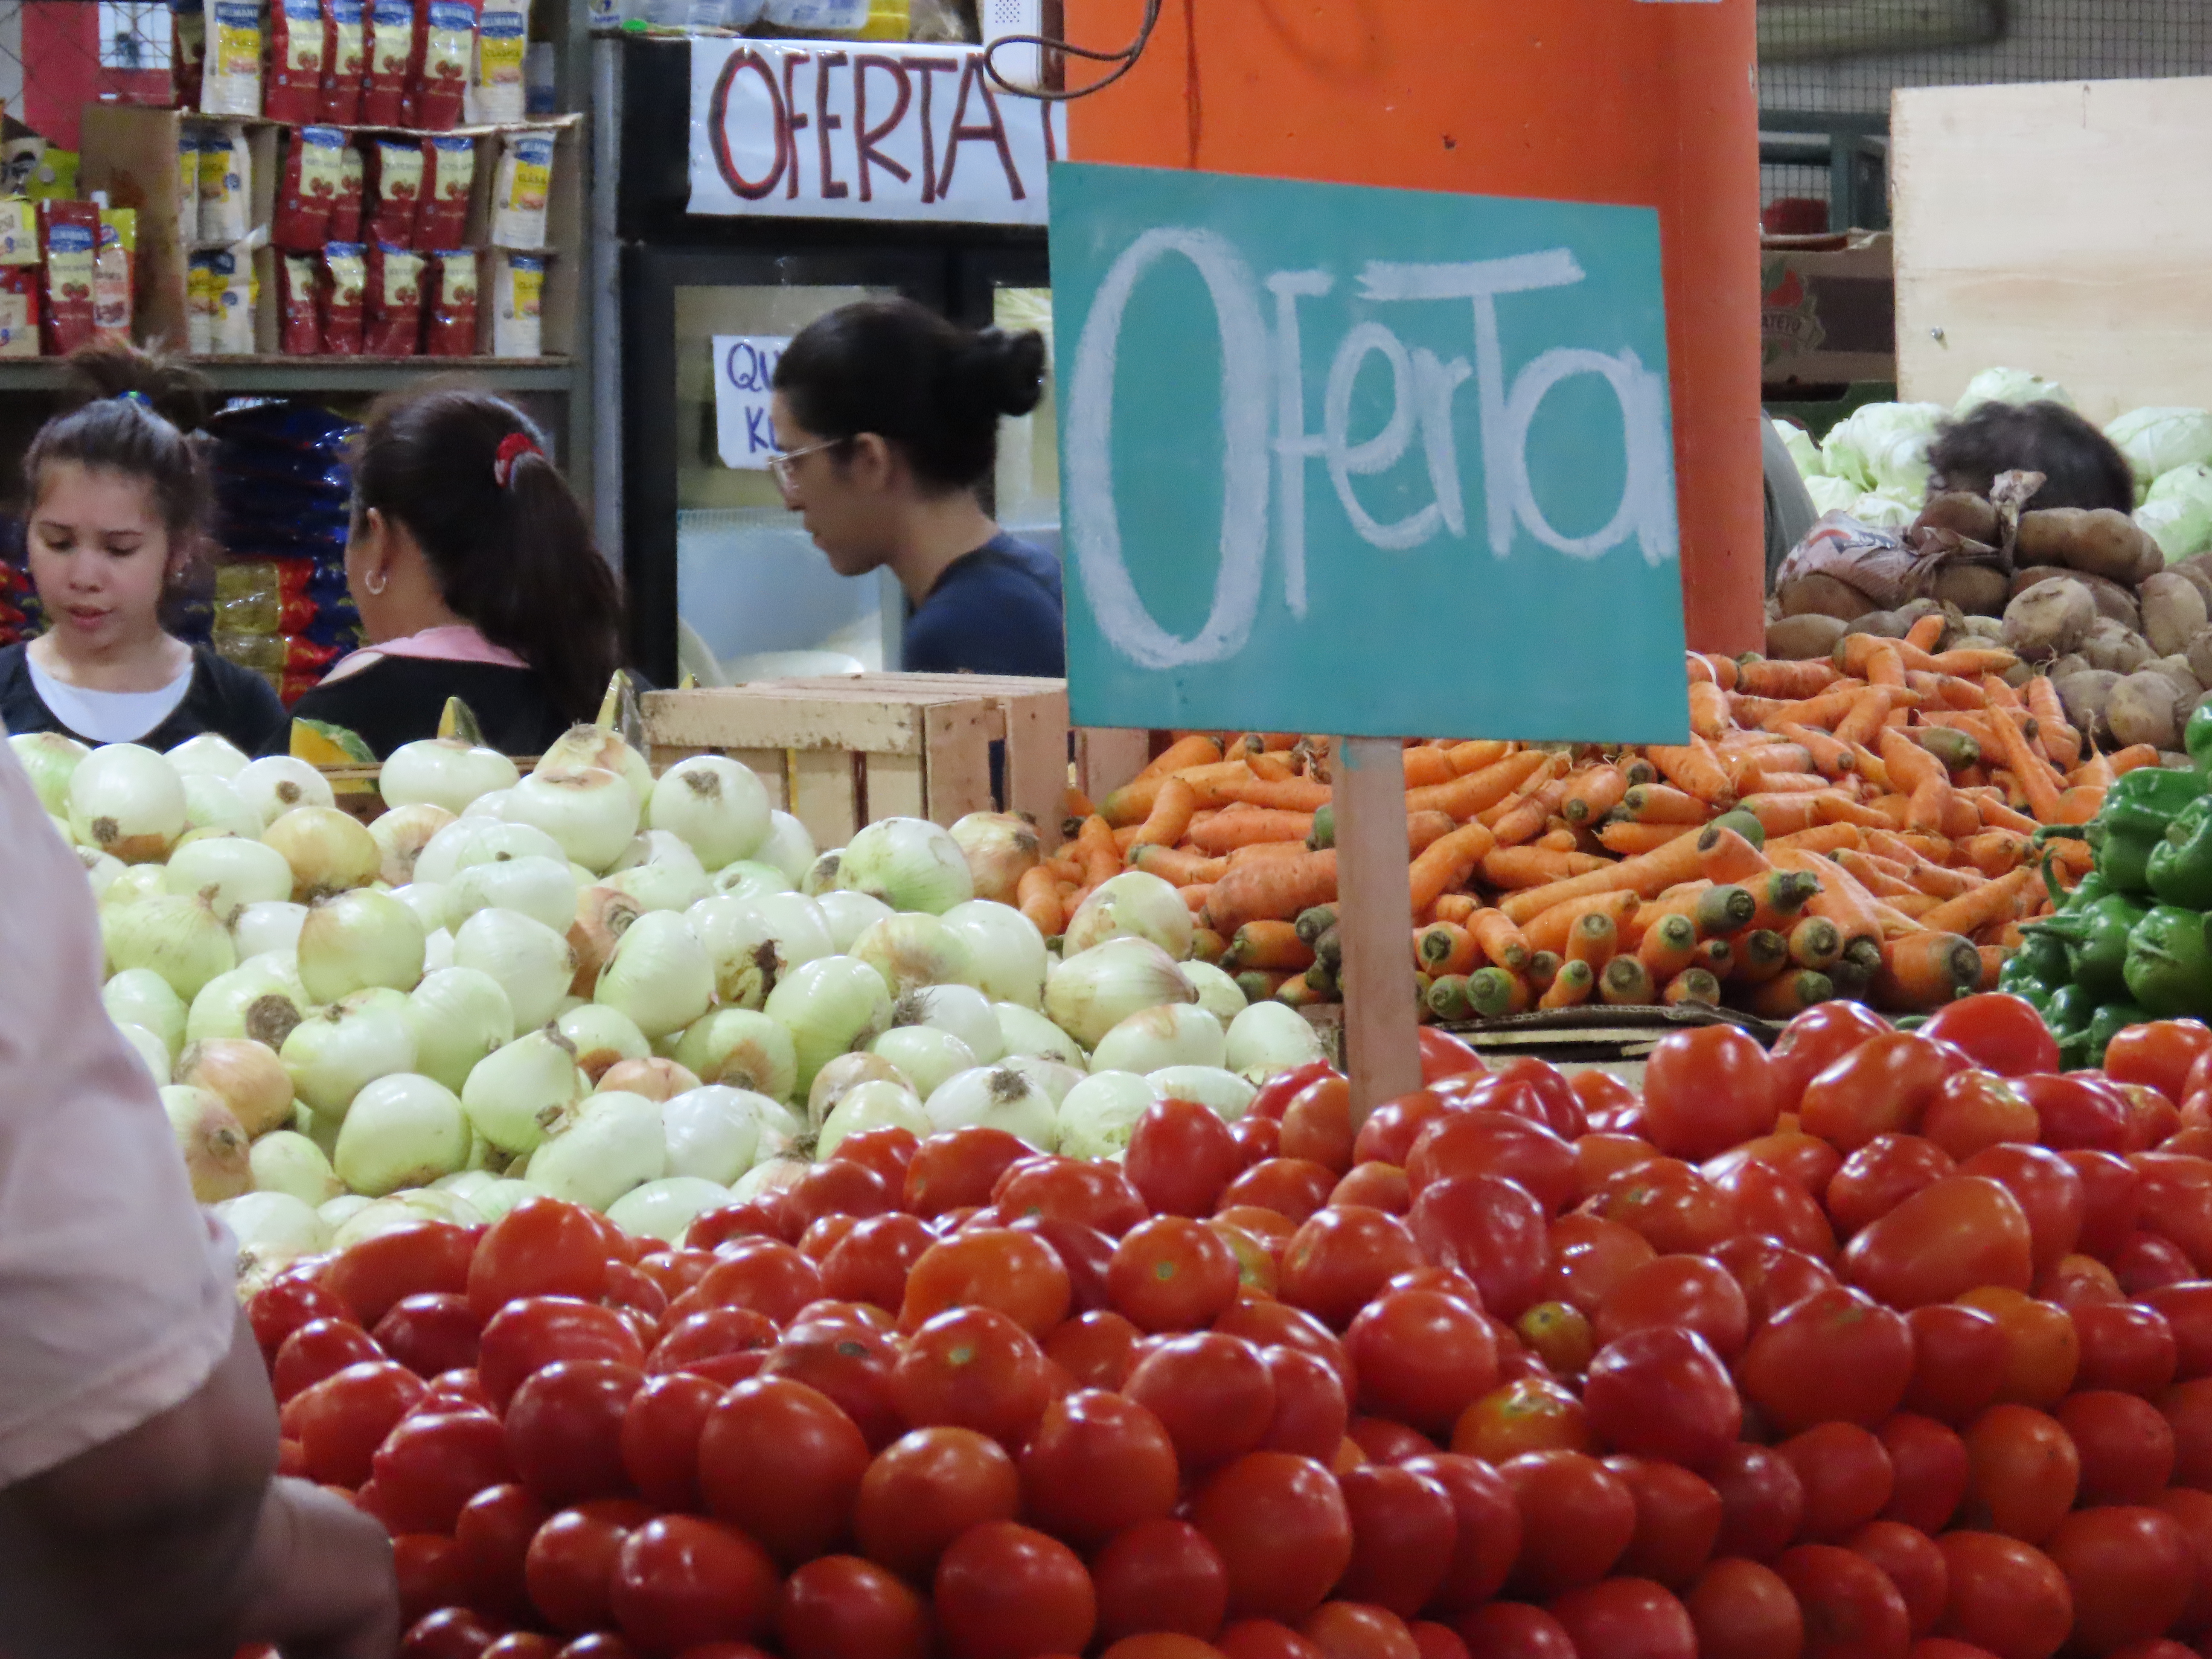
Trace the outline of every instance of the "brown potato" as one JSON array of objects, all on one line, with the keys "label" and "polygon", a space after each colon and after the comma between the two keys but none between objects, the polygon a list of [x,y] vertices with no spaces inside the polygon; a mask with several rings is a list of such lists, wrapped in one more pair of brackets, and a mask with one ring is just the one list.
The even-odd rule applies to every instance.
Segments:
[{"label": "brown potato", "polygon": [[1915,523],[1914,528],[1931,528],[1947,530],[1973,541],[1995,547],[2000,536],[1997,509],[1985,498],[1965,492],[1948,492],[1930,495]]},{"label": "brown potato", "polygon": [[2162,571],[2148,578],[2141,585],[2142,632],[2154,653],[2162,657],[2186,651],[2189,644],[2207,625],[2209,618],[2204,597],[2186,577],[2173,572]]},{"label": "brown potato", "polygon": [[1956,606],[1962,613],[2001,616],[2009,595],[2010,586],[2002,572],[1989,565],[1953,564],[1943,568],[1936,576],[1929,590],[1934,599]]},{"label": "brown potato", "polygon": [[1826,574],[1816,573],[1796,578],[1779,594],[1784,616],[1816,614],[1830,616],[1848,622],[1877,610],[1874,601],[1844,582]]},{"label": "brown potato", "polygon": [[2128,675],[2112,687],[2106,706],[2106,716],[2115,742],[2125,747],[2145,743],[2162,750],[2173,749],[2180,740],[2179,710],[2184,706],[2172,681],[2158,672],[2147,671]]},{"label": "brown potato", "polygon": [[1845,624],[1837,617],[1814,613],[1807,613],[1769,623],[1765,634],[1765,654],[1771,659],[1793,660],[1818,659],[1828,656],[1844,631]]},{"label": "brown potato", "polygon": [[2054,577],[2032,586],[2012,600],[2005,611],[2004,643],[2027,660],[2044,662],[2070,651],[2081,643],[2099,618],[2094,599],[2085,585],[2064,577]]},{"label": "brown potato", "polygon": [[2016,565],[2063,565],[2069,562],[2064,555],[2078,535],[2087,512],[2075,507],[2027,512],[2021,516],[2014,555]]},{"label": "brown potato", "polygon": [[2164,556],[2155,541],[2137,527],[2128,515],[2115,509],[2100,509],[2084,514],[2081,525],[2072,538],[2062,562],[2072,568],[2090,572],[2132,586],[2164,569]]},{"label": "brown potato", "polygon": [[2108,618],[2100,617],[2081,643],[2080,653],[2093,667],[2124,673],[2132,673],[2154,659],[2155,654],[2140,635]]},{"label": "brown potato", "polygon": [[2105,725],[2105,710],[2112,689],[2123,677],[2114,672],[2093,669],[2053,678],[2053,684],[2069,722],[2084,733],[2100,739],[2109,738],[2109,727]]}]

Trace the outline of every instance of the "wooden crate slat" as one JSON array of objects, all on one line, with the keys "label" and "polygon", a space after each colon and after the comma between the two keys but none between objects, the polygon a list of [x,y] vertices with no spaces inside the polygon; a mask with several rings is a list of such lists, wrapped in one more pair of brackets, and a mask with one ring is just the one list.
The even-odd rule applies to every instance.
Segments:
[{"label": "wooden crate slat", "polygon": [[818,848],[826,849],[844,846],[866,820],[857,789],[853,757],[842,750],[801,750],[788,753],[791,804],[788,809],[805,826]]},{"label": "wooden crate slat", "polygon": [[1060,845],[1064,799],[1069,773],[1068,731],[1065,696],[1063,693],[1049,698],[1011,699],[1006,706],[1006,739],[1005,755],[1004,796],[1008,811],[1026,813],[1036,825],[1042,846],[1049,853]]},{"label": "wooden crate slat", "polygon": [[918,707],[878,699],[846,702],[823,696],[752,696],[748,687],[742,691],[711,690],[651,693],[645,701],[647,729],[654,744],[706,745],[725,749],[841,748],[869,752],[919,752],[921,728]]},{"label": "wooden crate slat", "polygon": [[946,824],[970,812],[992,811],[994,804],[991,786],[989,751],[994,727],[1004,730],[999,711],[988,704],[963,702],[931,708],[925,712],[927,816]]},{"label": "wooden crate slat", "polygon": [[866,756],[866,817],[871,823],[893,817],[938,818],[943,814],[933,811],[927,793],[926,759],[921,754],[873,754]]}]

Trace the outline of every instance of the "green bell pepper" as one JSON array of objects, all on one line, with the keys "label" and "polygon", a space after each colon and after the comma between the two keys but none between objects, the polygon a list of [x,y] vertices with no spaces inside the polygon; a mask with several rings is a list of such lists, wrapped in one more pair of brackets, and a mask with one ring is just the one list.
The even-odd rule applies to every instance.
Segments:
[{"label": "green bell pepper", "polygon": [[2099,1006],[2099,999],[2081,984],[2068,984],[2051,994],[2045,1009],[2046,1021],[2052,1031],[2062,1038],[2085,1032]]},{"label": "green bell pepper", "polygon": [[2062,915],[2083,908],[2110,895],[2114,890],[2106,878],[2093,870],[2065,897],[2065,902],[2056,908]]},{"label": "green bell pepper", "polygon": [[2148,859],[2147,873],[2152,892],[2160,902],[2201,912],[2212,908],[2212,796],[2199,796],[2178,813]]},{"label": "green bell pepper", "polygon": [[2212,944],[2208,944],[2204,915],[2171,905],[2159,905],[2149,910],[2130,934],[2124,971],[2128,992],[2154,1018],[2203,1017],[2212,1013]]},{"label": "green bell pepper", "polygon": [[2068,950],[2069,967],[2063,977],[2088,993],[2093,1006],[2124,995],[2129,939],[2147,912],[2129,897],[2114,892],[2079,911],[2026,924],[2021,930],[2026,938],[2051,937],[2062,942]]},{"label": "green bell pepper", "polygon": [[2027,935],[2020,949],[2008,959],[2001,974],[2043,983],[2046,988],[2054,988],[2067,981],[2071,973],[2064,942],[2045,932]]},{"label": "green bell pepper", "polygon": [[2200,705],[2190,715],[2185,728],[2184,744],[2200,774],[2212,772],[2212,705]]},{"label": "green bell pepper", "polygon": [[2087,826],[2087,836],[2095,854],[2095,867],[2116,890],[2138,895],[2149,892],[2148,863],[2151,854],[2181,811],[2206,792],[2206,777],[2198,774],[2144,766],[2127,773],[2113,784],[2097,817]]},{"label": "green bell pepper", "polygon": [[2153,1017],[2137,1003],[2124,1000],[2108,1003],[2098,1010],[2087,1027],[2088,1045],[2092,1065],[2100,1063],[2106,1047],[2114,1036],[2127,1027],[2148,1023]]}]

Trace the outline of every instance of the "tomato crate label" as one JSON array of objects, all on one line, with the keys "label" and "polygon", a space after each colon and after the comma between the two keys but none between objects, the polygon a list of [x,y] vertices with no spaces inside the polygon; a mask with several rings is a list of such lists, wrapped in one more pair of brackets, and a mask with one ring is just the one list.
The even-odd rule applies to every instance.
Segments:
[{"label": "tomato crate label", "polygon": [[1051,241],[1072,713],[1080,725],[1326,732],[1358,735],[1474,734],[1530,740],[1686,742],[1688,723],[1658,216],[1648,209],[1367,188],[1062,162],[1051,179]]}]

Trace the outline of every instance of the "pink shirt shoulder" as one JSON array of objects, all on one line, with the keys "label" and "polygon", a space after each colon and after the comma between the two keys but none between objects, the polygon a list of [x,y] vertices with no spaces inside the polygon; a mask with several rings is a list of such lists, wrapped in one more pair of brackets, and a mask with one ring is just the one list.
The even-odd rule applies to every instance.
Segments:
[{"label": "pink shirt shoulder", "polygon": [[103,957],[94,900],[78,860],[53,829],[13,752],[0,744],[0,845],[9,851],[9,897],[0,907],[0,1487],[52,1468],[160,1414],[195,1393],[230,1346],[236,1313],[232,1265],[219,1228],[195,1204],[152,1077],[107,1018],[100,997]]}]

